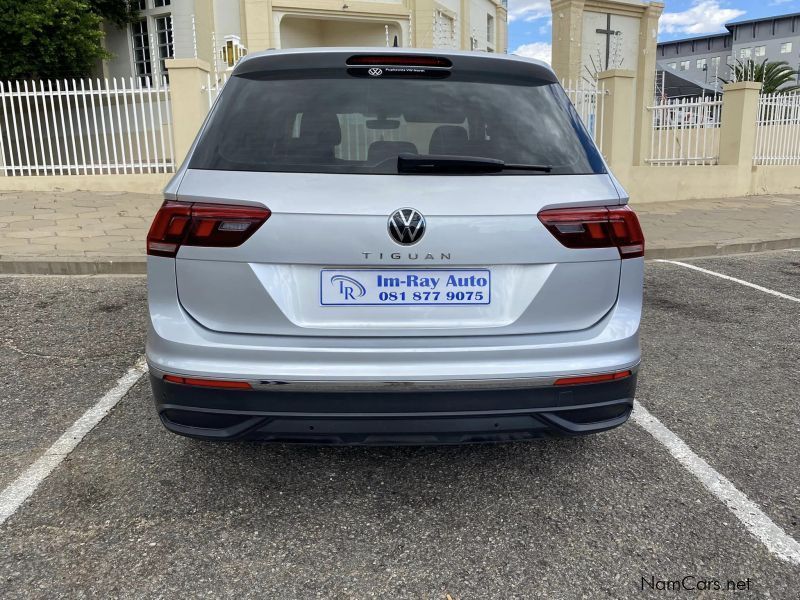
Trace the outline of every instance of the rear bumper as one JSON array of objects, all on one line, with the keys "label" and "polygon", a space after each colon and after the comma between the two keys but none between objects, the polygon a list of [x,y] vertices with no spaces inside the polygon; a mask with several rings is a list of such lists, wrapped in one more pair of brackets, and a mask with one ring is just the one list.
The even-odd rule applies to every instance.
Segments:
[{"label": "rear bumper", "polygon": [[209,389],[169,383],[150,375],[157,411],[166,428],[181,435],[216,440],[254,439],[277,442],[368,445],[476,443],[521,440],[544,436],[572,436],[600,432],[619,426],[627,420],[633,407],[636,374],[623,380],[563,387],[551,386],[492,390],[380,391],[349,392],[240,390]]},{"label": "rear bumper", "polygon": [[300,383],[360,382],[369,385],[388,381],[450,382],[460,380],[537,379],[608,372],[635,367],[640,361],[639,327],[642,307],[643,261],[637,258],[622,261],[617,303],[600,321],[586,329],[553,333],[506,335],[470,335],[470,329],[465,327],[463,336],[439,336],[433,329],[430,336],[373,337],[367,336],[302,336],[235,334],[211,331],[193,320],[180,305],[175,282],[175,260],[150,256],[148,260],[148,282],[150,321],[147,343],[147,360],[152,371],[179,375],[210,378]]}]

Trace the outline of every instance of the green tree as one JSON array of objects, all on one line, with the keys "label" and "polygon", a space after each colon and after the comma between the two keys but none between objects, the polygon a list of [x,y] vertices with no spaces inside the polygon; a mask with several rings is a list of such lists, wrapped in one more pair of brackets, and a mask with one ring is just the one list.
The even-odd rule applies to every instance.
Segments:
[{"label": "green tree", "polygon": [[[800,87],[797,83],[798,71],[792,69],[786,61],[769,62],[765,59],[762,63],[757,63],[751,59],[744,61],[737,60],[732,70],[732,81],[754,81],[762,83],[762,94],[780,93],[798,90]],[[730,81],[721,78],[719,79],[725,83]]]},{"label": "green tree", "polygon": [[88,0],[91,10],[119,27],[123,27],[134,20],[138,17],[138,11],[133,5],[134,3],[127,0]]},{"label": "green tree", "polygon": [[125,0],[0,0],[0,79],[37,79],[82,77],[88,75],[99,60],[111,57],[103,47],[102,19],[107,18],[118,26],[122,26],[132,18],[133,13]]}]

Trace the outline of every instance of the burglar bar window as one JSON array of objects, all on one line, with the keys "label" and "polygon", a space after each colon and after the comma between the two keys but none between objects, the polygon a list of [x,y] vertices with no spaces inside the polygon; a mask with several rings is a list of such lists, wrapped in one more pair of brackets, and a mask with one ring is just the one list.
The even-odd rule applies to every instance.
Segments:
[{"label": "burglar bar window", "polygon": [[[166,76],[167,72],[165,65],[165,60],[173,57],[173,35],[171,27],[171,18],[168,16],[162,16],[155,19],[157,45],[159,62],[161,75]],[[163,0],[168,4],[170,0]]]},{"label": "burglar bar window", "polygon": [[144,85],[148,78],[152,79],[152,65],[149,45],[147,21],[142,20],[132,24],[133,50],[133,55],[136,74]]},{"label": "burglar bar window", "polygon": [[154,0],[153,5],[156,8],[165,7],[163,6],[168,6],[171,4],[171,0]]}]

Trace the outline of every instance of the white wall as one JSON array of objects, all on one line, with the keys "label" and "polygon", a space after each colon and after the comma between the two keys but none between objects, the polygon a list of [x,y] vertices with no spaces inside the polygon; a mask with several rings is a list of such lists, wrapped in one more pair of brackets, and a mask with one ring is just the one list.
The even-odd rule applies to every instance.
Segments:
[{"label": "white wall", "polygon": [[[469,7],[469,27],[470,35],[475,37],[477,40],[476,50],[486,50],[488,47],[497,50],[497,38],[496,33],[497,21],[496,6],[489,0],[470,0]],[[493,42],[489,43],[487,37],[487,14],[494,17],[495,38]]]},{"label": "white wall", "polygon": [[[610,53],[609,68],[619,68],[631,70],[636,70],[638,62],[639,27],[640,22],[639,18],[616,15],[611,15],[611,29],[622,33],[618,36],[612,36],[609,41]],[[586,65],[590,70],[594,71],[593,61],[597,68],[597,72],[605,70],[605,60],[606,38],[604,34],[597,33],[596,29],[607,29],[607,15],[588,11],[584,13],[582,41],[582,65]],[[615,63],[615,54],[617,59]]]},{"label": "white wall", "polygon": [[133,69],[131,59],[131,47],[132,41],[128,27],[118,28],[114,25],[104,21],[103,27],[105,34],[105,47],[114,57],[104,62],[105,63],[102,76],[109,78],[122,77],[127,78],[133,75]]},{"label": "white wall", "polygon": [[217,46],[221,48],[225,35],[233,35],[238,36],[241,40],[241,29],[240,4],[238,1],[226,0],[215,0],[214,5],[214,10],[215,30],[217,42]]}]

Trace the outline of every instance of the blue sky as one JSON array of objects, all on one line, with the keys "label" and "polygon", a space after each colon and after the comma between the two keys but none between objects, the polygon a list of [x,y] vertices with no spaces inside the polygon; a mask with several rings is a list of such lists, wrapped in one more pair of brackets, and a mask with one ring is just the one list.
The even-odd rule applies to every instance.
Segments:
[{"label": "blue sky", "polygon": [[[669,40],[725,31],[724,23],[734,20],[748,19],[796,12],[800,12],[800,0],[666,0],[664,12],[660,21],[659,40]],[[551,14],[549,0],[509,0],[509,51],[549,61],[551,36]]]}]

